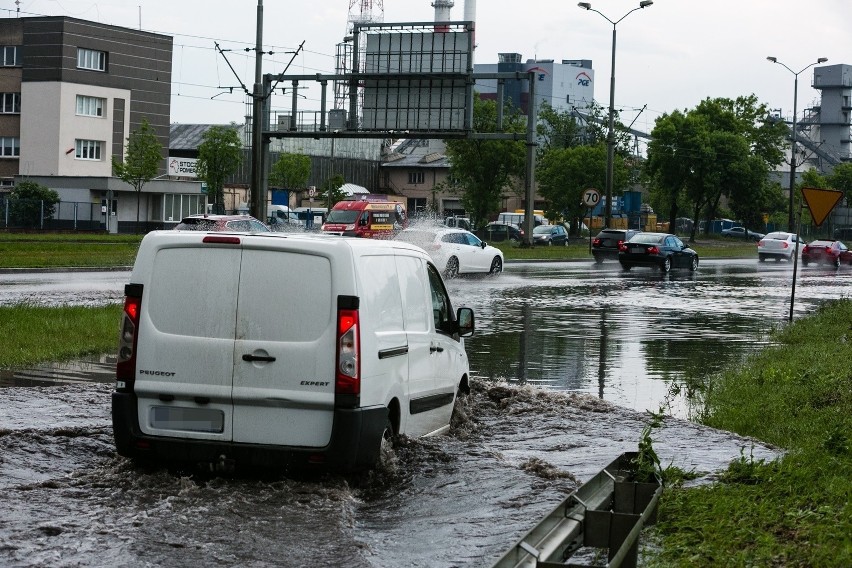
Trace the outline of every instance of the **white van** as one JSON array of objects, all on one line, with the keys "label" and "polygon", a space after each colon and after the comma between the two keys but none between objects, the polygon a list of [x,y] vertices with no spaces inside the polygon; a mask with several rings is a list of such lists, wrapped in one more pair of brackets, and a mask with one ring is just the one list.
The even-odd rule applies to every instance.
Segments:
[{"label": "white van", "polygon": [[369,468],[377,462],[382,445],[395,435],[424,436],[447,431],[457,395],[468,390],[469,365],[462,338],[473,333],[475,316],[469,307],[455,311],[437,268],[422,249],[402,242],[305,234],[268,233],[258,234],[154,231],[143,238],[125,295],[112,414],[117,453],[131,458],[221,465],[318,466],[347,470]]},{"label": "white van", "polygon": [[[523,228],[525,214],[514,212],[502,212],[498,214],[497,222],[504,223],[513,224],[521,228]],[[550,223],[542,214],[533,213],[534,226],[546,225]]]}]

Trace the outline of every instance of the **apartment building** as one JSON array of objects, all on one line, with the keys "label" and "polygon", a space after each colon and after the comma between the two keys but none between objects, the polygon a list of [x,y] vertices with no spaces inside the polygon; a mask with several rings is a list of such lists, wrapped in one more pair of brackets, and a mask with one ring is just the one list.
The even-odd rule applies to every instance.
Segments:
[{"label": "apartment building", "polygon": [[[0,18],[0,188],[7,189],[22,179],[36,181],[58,192],[63,203],[70,202],[84,206],[72,208],[76,216],[88,203],[92,219],[74,219],[73,227],[98,225],[111,232],[132,231],[138,214],[144,229],[156,228],[187,213],[203,211],[206,199],[198,182],[158,179],[148,183],[139,196],[125,183],[112,176],[112,157],[123,160],[128,136],[147,119],[164,147],[161,171],[165,179],[169,139],[173,41],[168,36],[67,17],[51,17]],[[71,214],[67,207],[60,207],[58,214],[63,219]]]}]

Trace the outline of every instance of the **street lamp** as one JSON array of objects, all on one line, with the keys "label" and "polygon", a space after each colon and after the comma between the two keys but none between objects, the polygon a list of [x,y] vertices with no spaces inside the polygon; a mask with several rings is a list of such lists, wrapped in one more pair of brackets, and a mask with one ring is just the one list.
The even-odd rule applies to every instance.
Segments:
[{"label": "street lamp", "polygon": [[614,127],[614,107],[615,73],[616,35],[616,25],[630,14],[653,4],[653,0],[642,0],[637,7],[631,10],[615,22],[599,11],[592,8],[590,3],[586,2],[577,3],[579,7],[589,11],[596,12],[613,25],[612,37],[612,53],[609,108],[607,146],[607,164],[605,192],[606,196],[605,215],[604,219],[605,227],[609,228],[611,219],[614,169],[615,138]]},{"label": "street lamp", "polygon": [[789,192],[788,219],[788,231],[792,233],[796,233],[794,222],[794,200],[796,164],[797,134],[797,105],[798,75],[813,66],[828,61],[826,57],[819,57],[816,62],[811,63],[797,72],[795,72],[782,62],[778,61],[776,57],[769,56],[766,60],[781,65],[793,74],[795,78],[794,83],[794,90],[792,128],[792,133]]}]

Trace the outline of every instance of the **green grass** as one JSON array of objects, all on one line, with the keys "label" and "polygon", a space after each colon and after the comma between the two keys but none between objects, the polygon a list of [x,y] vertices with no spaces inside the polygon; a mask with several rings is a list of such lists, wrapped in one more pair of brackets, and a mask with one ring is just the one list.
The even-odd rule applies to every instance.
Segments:
[{"label": "green grass", "polygon": [[660,504],[660,521],[655,532],[661,547],[649,566],[852,566],[852,347],[852,300],[842,300],[825,305],[814,315],[776,332],[777,344],[752,358],[742,369],[729,371],[711,379],[704,394],[703,424],[757,438],[785,449],[786,455],[774,463],[751,459],[747,447],[740,459],[733,462],[717,484],[703,487],[666,489]]},{"label": "green grass", "polygon": [[[112,235],[100,233],[47,234],[25,233],[0,233],[0,268],[41,268],[129,266],[133,264],[142,235]],[[566,246],[551,246],[525,247],[512,243],[492,243],[502,250],[507,260],[592,260],[588,239],[574,239]],[[733,258],[756,258],[756,244],[717,238],[705,238],[691,245],[699,254],[700,258],[726,257]]]},{"label": "green grass", "polygon": [[49,361],[62,361],[94,354],[115,351],[117,347],[122,306],[114,305],[99,307],[41,307],[23,304],[0,306],[0,368],[17,367]]},{"label": "green grass", "polygon": [[0,233],[0,268],[40,268],[132,266],[142,236],[137,235],[73,234],[36,234]]}]

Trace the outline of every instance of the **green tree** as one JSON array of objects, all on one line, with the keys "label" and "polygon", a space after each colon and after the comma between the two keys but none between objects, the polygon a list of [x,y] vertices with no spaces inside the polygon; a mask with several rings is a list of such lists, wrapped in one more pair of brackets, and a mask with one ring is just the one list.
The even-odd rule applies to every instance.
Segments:
[{"label": "green tree", "polygon": [[[525,150],[525,140],[475,140],[446,140],[447,154],[451,164],[450,173],[454,188],[461,192],[461,198],[465,208],[469,212],[474,226],[479,227],[486,223],[490,215],[499,211],[500,201],[503,191],[509,188],[513,179],[524,178]],[[474,101],[473,130],[480,133],[496,132],[497,102],[481,99],[477,96]],[[504,115],[503,131],[517,134],[523,138],[526,127],[526,118],[508,106]]]},{"label": "green tree", "polygon": [[237,170],[243,159],[242,144],[235,126],[214,125],[202,135],[203,140],[198,149],[197,175],[208,184],[208,196],[212,196],[214,211],[218,213],[224,212],[224,200],[223,189],[226,178]]},{"label": "green tree", "polygon": [[831,174],[828,176],[831,188],[844,192],[846,197],[847,201],[852,197],[852,163],[846,162],[836,166]]},{"label": "green tree", "polygon": [[282,153],[279,158],[272,167],[270,174],[270,182],[285,189],[292,190],[304,188],[307,184],[311,171],[311,160],[309,156],[301,154]]},{"label": "green tree", "polygon": [[345,183],[344,177],[340,174],[335,174],[323,183],[320,189],[319,200],[328,204],[329,209],[338,202],[346,199],[347,195],[340,189]]},{"label": "green tree", "polygon": [[[727,197],[732,211],[740,220],[753,226],[762,222],[762,214],[778,204],[779,186],[768,182],[768,174],[771,168],[780,163],[783,157],[782,149],[786,127],[781,123],[768,119],[768,108],[752,95],[735,99],[705,99],[695,109],[683,113],[679,111],[657,118],[649,147],[645,173],[658,193],[658,199],[668,204],[672,222],[682,201],[687,201],[692,210],[693,219],[698,220],[703,214],[708,221],[716,215],[723,197]],[[696,223],[689,240],[694,240]]]},{"label": "green tree", "polygon": [[41,228],[43,220],[48,220],[52,218],[55,212],[55,206],[60,200],[57,192],[45,186],[33,181],[23,181],[16,184],[9,195],[9,213],[11,223],[24,227]]},{"label": "green tree", "polygon": [[143,186],[157,175],[162,158],[162,146],[153,129],[147,119],[143,119],[141,126],[130,134],[127,140],[127,147],[124,161],[120,161],[117,156],[112,157],[113,172],[116,177],[133,187],[137,198],[136,227],[135,232],[139,234],[140,199]]},{"label": "green tree", "polygon": [[[544,153],[537,165],[537,179],[540,193],[547,201],[547,216],[553,218],[562,216],[572,224],[572,233],[579,234],[580,222],[575,222],[584,216],[586,209],[582,202],[583,191],[590,188],[602,188],[605,183],[607,156],[606,146],[602,143],[592,146],[578,146],[570,148],[550,149]],[[627,173],[622,156],[616,155],[614,165],[614,186],[620,186],[627,182]]]}]

